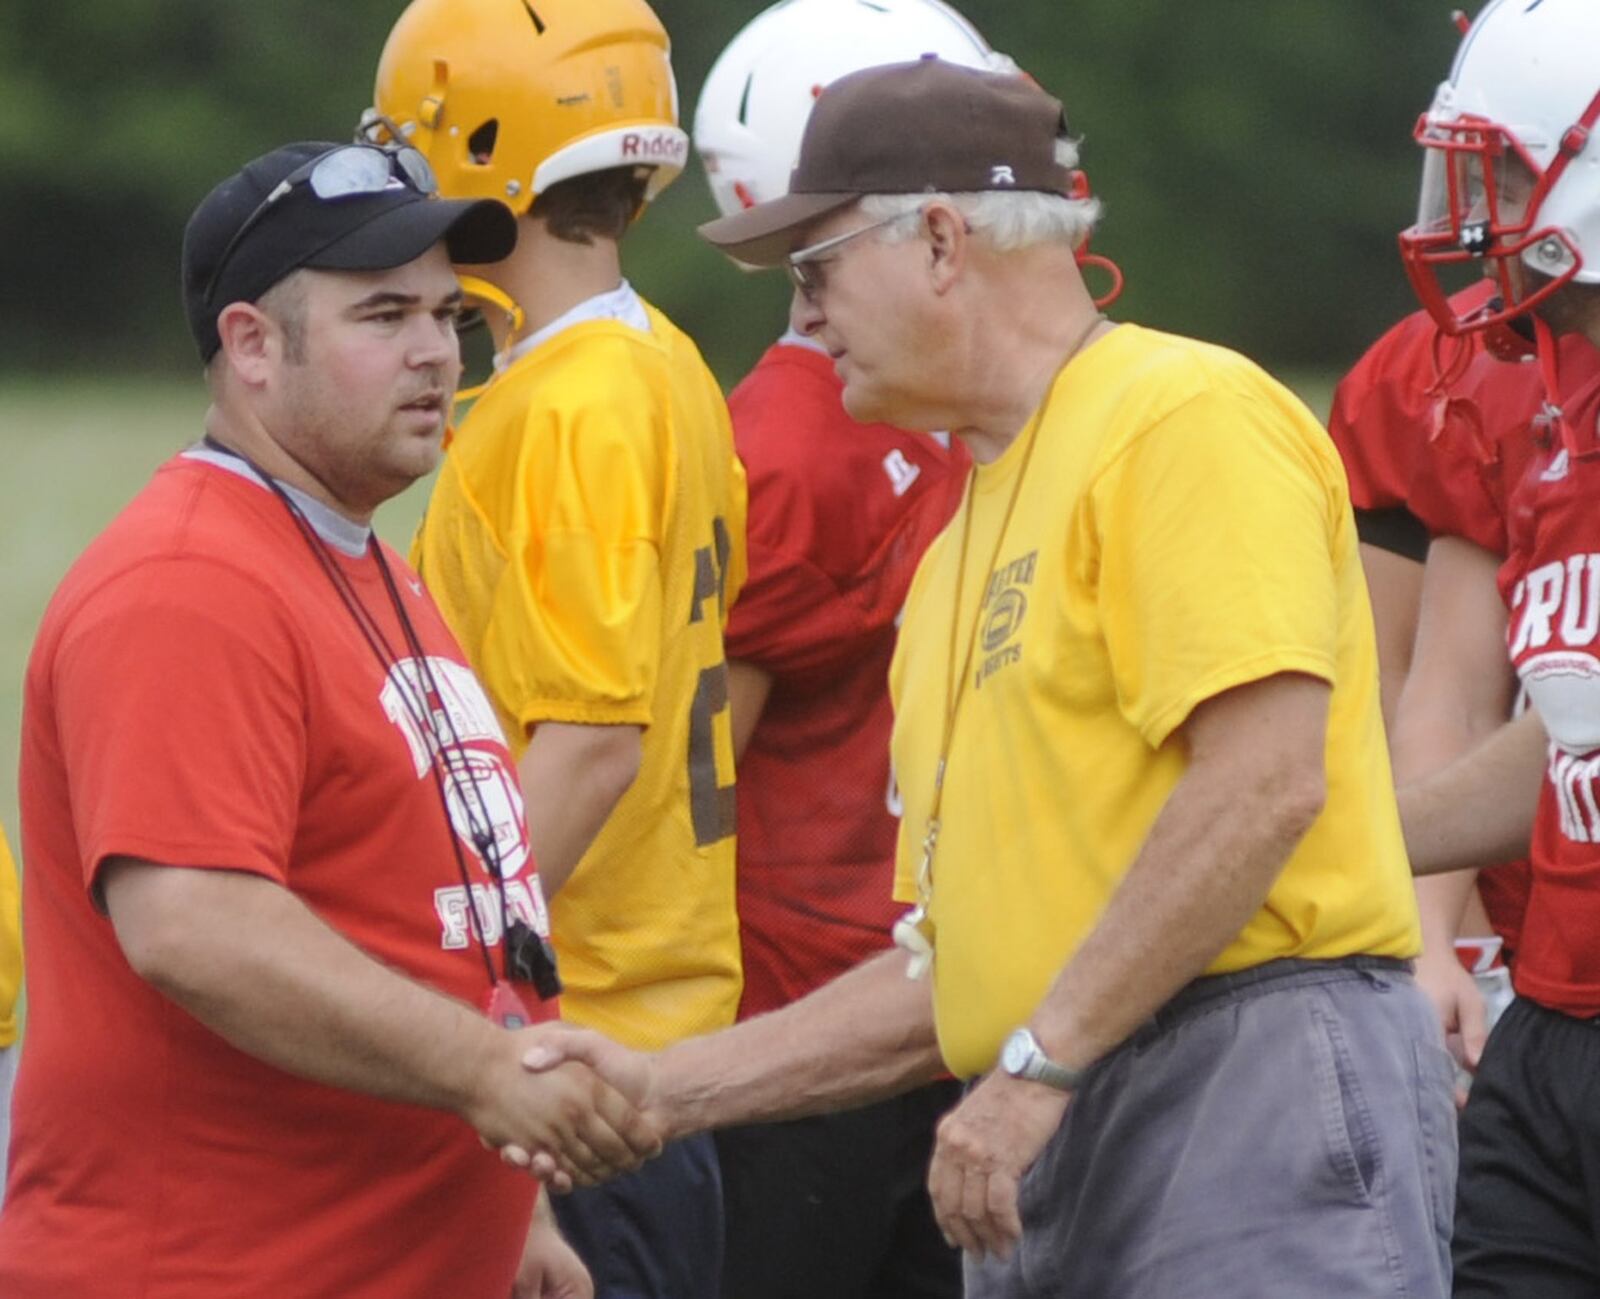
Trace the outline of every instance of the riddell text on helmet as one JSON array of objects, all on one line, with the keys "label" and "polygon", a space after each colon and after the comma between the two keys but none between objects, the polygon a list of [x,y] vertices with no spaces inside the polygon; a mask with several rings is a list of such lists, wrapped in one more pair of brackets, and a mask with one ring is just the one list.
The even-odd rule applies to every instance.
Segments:
[{"label": "riddell text on helmet", "polygon": [[681,166],[686,161],[687,143],[685,137],[676,133],[660,132],[643,133],[630,131],[621,141],[621,157],[677,164]]}]

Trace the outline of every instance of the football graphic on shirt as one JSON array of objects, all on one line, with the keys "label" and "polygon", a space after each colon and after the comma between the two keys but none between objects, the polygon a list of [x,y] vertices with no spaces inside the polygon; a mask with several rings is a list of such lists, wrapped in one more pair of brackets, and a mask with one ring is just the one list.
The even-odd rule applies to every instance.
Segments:
[{"label": "football graphic on shirt", "polygon": [[[497,717],[475,676],[465,665],[432,655],[425,666],[407,658],[391,668],[379,697],[385,714],[405,738],[418,779],[429,778],[437,754],[444,754],[446,799],[453,828],[487,872],[497,867],[502,879],[514,879],[529,864],[531,851],[525,824],[523,799]],[[491,845],[487,855],[478,845],[481,830]]]},{"label": "football graphic on shirt", "polygon": [[[497,869],[501,877],[509,880],[519,875],[529,859],[530,849],[524,823],[524,803],[514,775],[494,749],[463,744],[458,758],[449,762],[446,789],[450,818],[458,835],[480,859],[486,872]],[[478,827],[486,828],[494,846],[487,861],[478,844]]]}]

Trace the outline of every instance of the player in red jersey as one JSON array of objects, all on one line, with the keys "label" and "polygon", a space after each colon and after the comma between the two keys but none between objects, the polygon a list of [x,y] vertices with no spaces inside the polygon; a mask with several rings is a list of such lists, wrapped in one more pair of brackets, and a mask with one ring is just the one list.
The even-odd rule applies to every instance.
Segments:
[{"label": "player in red jersey", "polygon": [[[556,1009],[545,912],[510,754],[492,708],[417,576],[370,532],[372,510],[436,464],[460,364],[453,323],[462,297],[449,262],[502,259],[516,240],[509,216],[493,203],[445,203],[415,150],[309,143],[277,149],[222,183],[196,208],[183,241],[184,300],[211,391],[204,442],[169,462],[72,567],[44,616],[27,675],[21,772],[30,1012],[0,1250],[0,1292],[12,1299],[338,1295],[348,1299],[506,1299],[527,1237],[536,1188],[479,1146],[515,1140],[560,1153],[575,1177],[626,1169],[660,1143],[620,1096],[589,1074],[530,1089],[518,1059]],[[588,1293],[583,1269],[547,1222],[538,1231],[545,1283],[532,1298]]]},{"label": "player in red jersey", "polygon": [[[1600,758],[1600,526],[1593,505],[1600,478],[1596,380],[1575,374],[1574,348],[1592,377],[1600,367],[1581,350],[1600,348],[1600,86],[1592,56],[1600,44],[1600,8],[1562,0],[1525,4],[1495,0],[1479,16],[1416,134],[1428,151],[1418,224],[1402,236],[1402,249],[1419,296],[1446,332],[1455,334],[1518,317],[1532,327],[1547,403],[1536,424],[1535,457],[1510,491],[1501,590],[1510,608],[1509,657],[1537,715],[1504,725],[1448,768],[1402,792],[1408,847],[1419,872],[1478,864],[1531,834],[1532,883],[1513,977],[1518,997],[1488,1040],[1463,1118],[1455,1246],[1456,1296],[1591,1295],[1600,1287],[1600,1127],[1589,1086],[1599,1061],[1593,1023],[1600,1012],[1600,856],[1595,811]],[[1439,283],[1442,270],[1479,267],[1496,281],[1498,304],[1468,317],[1452,309]],[[1481,643],[1494,621],[1459,622],[1455,635]]]},{"label": "player in red jersey", "polygon": [[[1385,719],[1392,723],[1411,659],[1429,531],[1412,506],[1413,487],[1427,461],[1430,443],[1449,412],[1451,370],[1458,372],[1481,352],[1479,340],[1445,341],[1442,355],[1438,328],[1426,312],[1416,311],[1388,330],[1363,355],[1335,388],[1328,428],[1345,465],[1361,541],[1361,555],[1373,602],[1380,659],[1380,681]],[[1487,284],[1466,290],[1462,307],[1475,307],[1493,291]]]},{"label": "player in red jersey", "polygon": [[[1508,329],[1449,338],[1426,311],[1417,311],[1392,328],[1370,348],[1337,388],[1328,425],[1349,474],[1382,658],[1383,687],[1397,781],[1403,785],[1441,768],[1510,716],[1514,692],[1503,671],[1503,634],[1462,637],[1460,626],[1491,626],[1501,612],[1494,574],[1505,555],[1508,496],[1526,470],[1544,397],[1543,379],[1522,338]],[[1467,1068],[1474,1067],[1494,1016],[1510,998],[1504,963],[1514,954],[1528,891],[1527,863],[1517,860],[1487,870],[1418,881],[1426,944],[1418,972]],[[1496,286],[1483,280],[1452,296],[1452,310],[1468,316],[1489,306]],[[1564,364],[1574,375],[1595,364],[1596,352],[1579,338],[1561,342]],[[1455,955],[1456,941],[1481,966],[1475,981]]]},{"label": "player in red jersey", "polygon": [[[852,420],[843,410],[840,381],[824,349],[791,327],[729,397],[736,441],[749,478],[749,576],[730,616],[727,645],[739,772],[738,899],[745,982],[740,1018],[785,1006],[884,949],[900,910],[891,893],[898,806],[887,753],[892,720],[887,680],[899,613],[920,555],[955,510],[970,461],[960,443]],[[723,1293],[753,1299],[816,1295],[930,1299],[961,1294],[959,1255],[939,1238],[924,1184],[936,1119],[959,1100],[959,1086],[945,1081],[857,1111],[727,1130],[717,1134],[728,1221]],[[731,42],[710,72],[697,108],[695,139],[714,195],[724,214],[784,194],[812,100],[825,85],[855,69],[932,54],[953,62],[985,67],[996,57],[964,18],[936,0],[794,0],[758,14]]]}]

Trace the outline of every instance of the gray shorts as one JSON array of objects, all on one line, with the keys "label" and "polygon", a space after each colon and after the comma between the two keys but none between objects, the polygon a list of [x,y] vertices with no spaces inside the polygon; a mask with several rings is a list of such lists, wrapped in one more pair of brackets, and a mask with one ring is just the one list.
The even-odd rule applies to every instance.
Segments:
[{"label": "gray shorts", "polygon": [[1451,1066],[1435,1016],[1402,962],[1351,957],[1343,962],[1277,961],[1237,974],[1198,980],[1092,1071],[1055,1136],[1021,1184],[1023,1241],[1008,1263],[967,1264],[967,1299],[1446,1299],[1450,1291],[1449,1245],[1457,1154]]}]

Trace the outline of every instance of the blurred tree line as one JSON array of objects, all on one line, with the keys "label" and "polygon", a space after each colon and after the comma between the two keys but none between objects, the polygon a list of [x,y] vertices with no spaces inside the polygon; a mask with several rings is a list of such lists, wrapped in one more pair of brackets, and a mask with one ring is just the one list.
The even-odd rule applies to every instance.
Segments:
[{"label": "blurred tree line", "polygon": [[[1182,6],[1166,0],[970,0],[961,7],[986,35],[1064,100],[1107,215],[1095,247],[1125,268],[1129,288],[1114,314],[1223,341],[1275,365],[1342,365],[1410,303],[1393,240],[1414,209],[1419,160],[1409,133],[1457,43],[1447,4],[1429,0],[1224,0]],[[183,371],[194,364],[177,299],[177,259],[183,221],[210,185],[248,158],[292,138],[344,138],[368,102],[377,55],[403,0],[275,0],[257,5],[214,0],[0,0],[0,276],[9,306],[0,314],[0,366],[9,371]],[[742,276],[694,238],[693,225],[715,214],[696,162],[631,235],[625,258],[630,278],[694,334],[724,380],[736,379],[780,326],[787,293],[780,276]],[[685,124],[691,122],[700,84],[717,52],[761,6],[758,0],[659,0],[657,8],[672,35]]]}]

